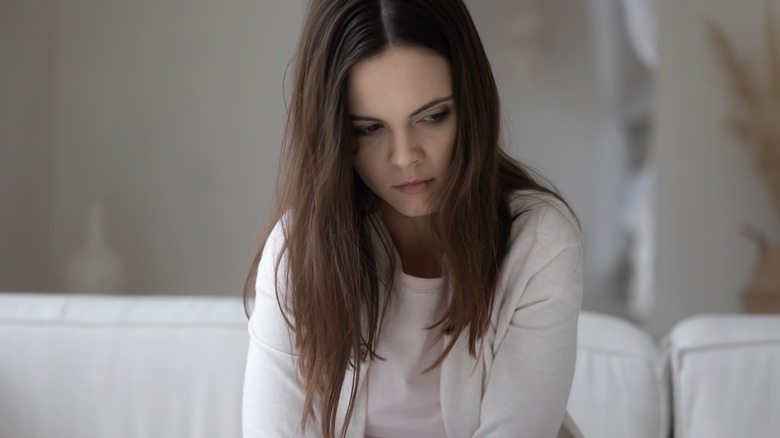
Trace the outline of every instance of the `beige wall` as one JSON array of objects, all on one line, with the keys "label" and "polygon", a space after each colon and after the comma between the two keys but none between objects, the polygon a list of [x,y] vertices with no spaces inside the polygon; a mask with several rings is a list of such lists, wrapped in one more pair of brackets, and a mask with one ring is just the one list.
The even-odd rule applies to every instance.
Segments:
[{"label": "beige wall", "polygon": [[51,224],[52,142],[52,117],[55,41],[54,33],[56,14],[55,2],[14,1],[0,3],[0,282],[0,289],[23,290],[50,290],[56,286],[48,274],[51,270]]},{"label": "beige wall", "polygon": [[129,276],[128,293],[240,294],[254,237],[272,206],[274,176],[284,120],[283,75],[297,37],[305,1],[256,1],[94,0],[71,0],[61,3],[57,24],[57,93],[55,102],[54,239],[55,275],[61,275],[67,255],[76,250],[83,237],[83,222],[89,200],[97,196],[105,201],[108,233],[114,248],[126,258]]},{"label": "beige wall", "polygon": [[658,212],[658,263],[656,307],[647,325],[656,336],[664,333],[679,319],[693,314],[707,312],[731,312],[739,310],[739,294],[749,280],[757,255],[756,247],[740,235],[741,224],[751,224],[763,230],[775,239],[780,238],[780,218],[770,205],[767,193],[752,171],[748,157],[719,124],[727,108],[728,98],[722,73],[716,65],[702,27],[704,18],[709,17],[721,24],[741,51],[755,66],[763,56],[762,25],[763,0],[733,0],[662,0],[660,12],[661,38],[658,108],[657,159],[659,178],[657,198]]}]

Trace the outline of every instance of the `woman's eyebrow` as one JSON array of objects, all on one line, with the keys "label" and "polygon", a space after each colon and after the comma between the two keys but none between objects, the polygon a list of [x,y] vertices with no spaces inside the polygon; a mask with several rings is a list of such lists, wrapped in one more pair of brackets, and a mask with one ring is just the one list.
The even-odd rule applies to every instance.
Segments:
[{"label": "woman's eyebrow", "polygon": [[[431,107],[443,102],[453,99],[452,95],[449,96],[435,99],[427,103],[411,113],[409,116],[411,118],[424,111]],[[372,117],[356,115],[350,115],[350,119],[353,121],[372,121],[381,122],[381,120]]]},{"label": "woman's eyebrow", "polygon": [[446,101],[453,99],[453,98],[452,94],[450,96],[439,98],[432,101],[424,105],[413,112],[411,113],[409,117],[413,117],[418,114],[433,106]]}]

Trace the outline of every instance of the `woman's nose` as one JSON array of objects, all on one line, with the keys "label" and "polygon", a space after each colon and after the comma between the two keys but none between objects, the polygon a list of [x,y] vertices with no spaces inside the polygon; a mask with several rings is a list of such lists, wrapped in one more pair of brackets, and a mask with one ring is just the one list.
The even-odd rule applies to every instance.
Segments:
[{"label": "woman's nose", "polygon": [[391,155],[390,160],[392,165],[401,168],[410,167],[422,162],[424,155],[423,150],[417,142],[414,136],[408,133],[400,133],[393,138],[393,143],[391,147]]}]

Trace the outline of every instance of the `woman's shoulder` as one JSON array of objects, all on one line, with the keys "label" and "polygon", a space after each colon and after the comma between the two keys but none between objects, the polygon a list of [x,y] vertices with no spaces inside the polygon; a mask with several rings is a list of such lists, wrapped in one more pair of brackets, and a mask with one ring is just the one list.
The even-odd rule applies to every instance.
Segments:
[{"label": "woman's shoulder", "polygon": [[[566,203],[553,195],[536,191],[527,191],[514,193],[509,203],[515,216],[513,223],[502,268],[501,280],[501,302],[509,314],[513,314],[515,309],[519,308],[521,303],[543,302],[555,297],[566,297],[564,301],[574,303],[580,299],[583,256],[582,242],[578,221]],[[535,287],[527,287],[532,278],[536,278]],[[567,282],[570,287],[562,289],[556,286]]]},{"label": "woman's shoulder", "polygon": [[266,241],[266,247],[270,245],[274,248],[278,250],[278,246],[280,246],[286,240],[285,233],[285,229],[288,224],[290,219],[289,212],[286,212],[274,222],[268,235]]},{"label": "woman's shoulder", "polygon": [[284,268],[285,261],[283,255],[285,246],[286,236],[285,228],[289,218],[286,212],[282,217],[276,220],[267,236],[263,245],[262,253],[259,262],[256,280],[257,283],[264,281],[269,281],[277,277],[278,268],[282,267],[281,272],[284,272]]},{"label": "woman's shoulder", "polygon": [[508,199],[510,209],[513,219],[511,239],[514,240],[521,235],[547,241],[550,237],[575,238],[579,240],[580,234],[579,223],[570,206],[559,198],[552,194],[535,190],[520,190],[511,194]]}]

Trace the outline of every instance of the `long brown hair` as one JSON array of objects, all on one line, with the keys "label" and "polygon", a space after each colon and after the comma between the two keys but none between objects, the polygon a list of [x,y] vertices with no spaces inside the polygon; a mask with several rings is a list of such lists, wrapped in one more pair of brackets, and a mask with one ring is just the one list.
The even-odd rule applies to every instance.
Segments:
[{"label": "long brown hair", "polygon": [[[536,182],[527,169],[500,150],[500,104],[496,85],[480,37],[462,0],[314,0],[309,9],[294,60],[294,74],[277,186],[279,194],[276,211],[266,227],[265,240],[274,224],[283,217],[284,243],[281,252],[286,260],[286,271],[276,273],[286,279],[287,289],[276,293],[280,308],[294,333],[299,369],[306,389],[301,425],[304,429],[309,419],[318,419],[322,436],[335,437],[337,408],[347,369],[354,369],[347,415],[340,432],[343,438],[354,407],[361,366],[376,357],[375,348],[385,302],[380,301],[380,288],[390,288],[394,266],[391,243],[385,235],[377,246],[372,236],[383,236],[375,211],[379,201],[353,171],[352,160],[356,142],[348,118],[346,86],[350,70],[357,62],[379,54],[392,45],[411,45],[431,49],[449,61],[458,128],[451,164],[432,205],[436,206],[427,219],[448,265],[444,272],[451,295],[448,310],[434,328],[452,336],[432,368],[446,358],[461,333],[468,334],[468,352],[475,357],[489,326],[500,266],[504,258],[511,224],[519,212],[511,212],[508,198],[520,189],[559,195]],[[244,287],[244,303],[247,310],[265,241],[258,248]]]}]

